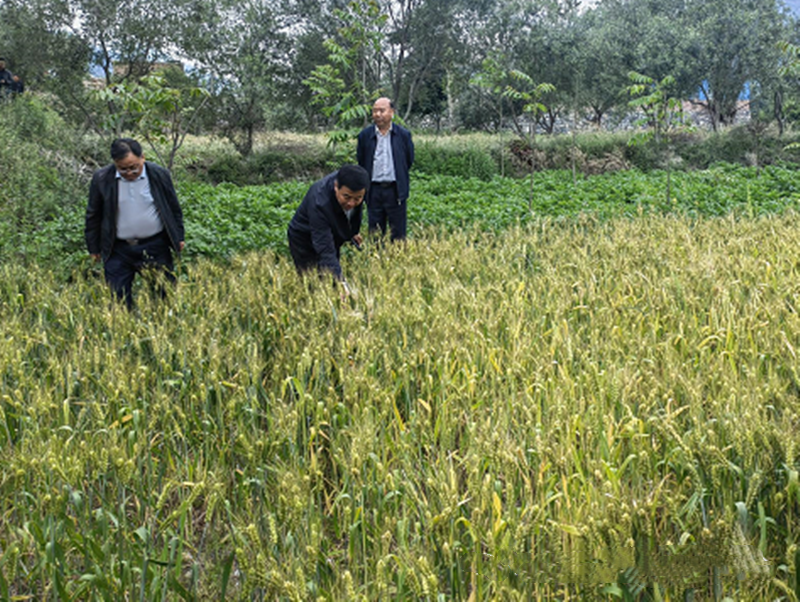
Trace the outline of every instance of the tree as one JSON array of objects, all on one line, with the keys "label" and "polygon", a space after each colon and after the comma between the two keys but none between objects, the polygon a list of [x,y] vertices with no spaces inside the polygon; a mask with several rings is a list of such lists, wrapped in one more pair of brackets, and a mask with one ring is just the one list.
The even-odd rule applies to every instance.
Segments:
[{"label": "tree", "polygon": [[371,110],[371,102],[380,95],[378,86],[380,70],[378,59],[381,48],[381,29],[387,18],[381,14],[378,4],[373,0],[353,0],[346,9],[334,11],[341,25],[338,31],[339,39],[329,39],[324,42],[328,53],[328,62],[315,68],[305,83],[314,94],[312,102],[319,107],[324,115],[333,121],[335,129],[329,133],[329,140],[333,145],[355,138],[360,128],[366,124]]},{"label": "tree", "polygon": [[776,72],[779,62],[774,41],[783,38],[784,18],[774,0],[693,0],[688,3],[686,26],[687,37],[692,37],[692,54],[696,65],[695,80],[702,97],[700,103],[708,113],[712,127],[716,131],[723,125],[732,123],[738,110],[738,102],[746,83],[766,79]]},{"label": "tree", "polygon": [[27,89],[54,94],[62,102],[59,108],[69,113],[77,107],[69,99],[84,95],[83,79],[88,69],[91,53],[89,46],[84,40],[70,32],[71,20],[69,11],[63,3],[50,0],[4,0],[0,5],[0,37],[3,41],[3,52],[8,60],[10,69],[24,80]]},{"label": "tree", "polygon": [[583,42],[572,51],[584,50],[578,62],[581,75],[580,95],[582,104],[590,110],[592,123],[600,129],[607,114],[622,101],[625,86],[628,82],[627,73],[631,68],[633,61],[630,45],[631,33],[625,31],[627,26],[618,13],[617,4],[610,6],[606,3],[601,3],[598,7],[585,13],[581,18],[584,33]]},{"label": "tree", "polygon": [[173,58],[176,52],[175,44],[183,39],[184,28],[195,21],[194,16],[197,12],[197,0],[150,0],[144,3],[133,0],[69,0],[73,31],[93,48],[93,65],[101,70],[107,86],[147,75],[156,62]]},{"label": "tree", "polygon": [[[158,157],[160,162],[171,171],[176,156],[200,111],[209,97],[209,92],[196,86],[169,87],[163,75],[154,74],[132,83],[123,83],[99,91],[98,95],[103,99],[120,108],[120,114],[109,116],[110,128],[121,134],[122,125],[128,123],[134,131],[142,135]],[[160,151],[158,144],[167,145],[168,153],[165,158]],[[197,98],[200,103],[193,103]]]},{"label": "tree", "polygon": [[644,114],[637,124],[646,126],[648,129],[633,136],[628,144],[642,144],[652,140],[665,166],[667,174],[666,199],[669,204],[671,196],[671,167],[673,155],[670,134],[677,131],[689,129],[685,123],[682,102],[670,92],[675,88],[675,79],[671,76],[666,76],[659,81],[645,75],[630,71],[629,76],[632,83],[627,89],[628,93],[634,97],[628,104],[632,108],[640,111]]},{"label": "tree", "polygon": [[547,111],[547,106],[540,101],[545,95],[552,94],[556,88],[550,83],[537,83],[528,75],[522,71],[514,70],[508,73],[514,83],[507,86],[503,94],[507,98],[523,103],[522,111],[532,117],[529,125],[527,139],[531,153],[530,168],[530,185],[529,210],[532,210],[534,192],[533,183],[535,164],[533,152],[535,148],[535,135],[536,125],[539,120],[539,115]]},{"label": "tree", "polygon": [[[421,92],[428,103],[434,98],[444,101],[446,83],[452,60],[461,53],[455,19],[458,10],[463,4],[462,0],[404,0],[397,2],[384,0],[382,10],[387,16],[387,34],[382,44],[382,61],[386,68],[392,97],[395,101],[404,119],[409,119],[415,108],[415,104]],[[429,112],[432,107],[428,104],[422,112]]]},{"label": "tree", "polygon": [[195,56],[207,78],[206,86],[212,93],[212,106],[223,134],[231,141],[243,156],[252,154],[256,132],[265,127],[266,107],[276,99],[278,84],[289,69],[287,25],[273,0],[246,0],[242,2],[227,0],[217,6],[210,24],[205,26],[206,33],[192,40]]},{"label": "tree", "polygon": [[[778,73],[780,77],[780,81],[776,87],[775,95],[774,114],[778,123],[779,130],[779,134],[782,135],[784,130],[784,109],[783,96],[785,88],[792,87],[796,90],[800,89],[800,45],[785,41],[781,41],[777,46],[781,53],[782,58]],[[800,148],[800,144],[796,143],[787,145],[786,149],[795,149]]]}]

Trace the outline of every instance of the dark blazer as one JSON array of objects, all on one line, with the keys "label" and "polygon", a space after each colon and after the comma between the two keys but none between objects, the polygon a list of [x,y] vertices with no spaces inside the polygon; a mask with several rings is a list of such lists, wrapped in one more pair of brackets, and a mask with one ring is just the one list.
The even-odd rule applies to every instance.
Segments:
[{"label": "dark blazer", "polygon": [[301,258],[304,267],[311,267],[314,263],[320,268],[331,272],[339,279],[343,278],[339,258],[341,246],[352,239],[360,230],[362,219],[363,203],[354,208],[349,219],[336,199],[334,185],[338,172],[333,172],[311,186],[294,215],[288,227],[288,237],[293,256]]},{"label": "dark blazer", "polygon": [[[398,201],[406,200],[409,195],[409,171],[414,161],[414,147],[410,131],[394,123],[391,129],[391,138],[392,152],[396,178]],[[367,170],[371,179],[373,172],[373,166],[375,150],[377,145],[377,135],[375,125],[369,125],[358,134],[357,151],[357,161],[360,166]]]},{"label": "dark blazer", "polygon": [[[110,256],[116,239],[116,232],[118,205],[118,188],[115,164],[96,170],[91,181],[85,224],[85,240],[90,254],[101,254],[104,260]],[[154,163],[145,162],[147,177],[156,208],[174,252],[180,252],[179,244],[184,241],[184,229],[182,212],[169,171]]]}]

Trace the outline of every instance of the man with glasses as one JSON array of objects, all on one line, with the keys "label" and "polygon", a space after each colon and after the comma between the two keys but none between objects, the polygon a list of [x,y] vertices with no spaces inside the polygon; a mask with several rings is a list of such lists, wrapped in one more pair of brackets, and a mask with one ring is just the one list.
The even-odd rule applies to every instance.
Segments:
[{"label": "man with glasses", "polygon": [[95,260],[103,260],[106,280],[118,298],[124,299],[129,310],[133,307],[132,286],[136,274],[151,269],[164,274],[169,281],[174,282],[172,251],[179,253],[185,248],[182,212],[169,171],[145,160],[141,145],[135,139],[121,138],[114,141],[111,146],[112,164],[96,171],[91,182],[85,225],[85,237],[88,251]]}]

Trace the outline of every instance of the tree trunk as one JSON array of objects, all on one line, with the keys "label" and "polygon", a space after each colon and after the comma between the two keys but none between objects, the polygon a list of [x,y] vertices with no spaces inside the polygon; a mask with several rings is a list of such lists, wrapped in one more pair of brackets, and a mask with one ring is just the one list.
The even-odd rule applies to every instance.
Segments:
[{"label": "tree trunk", "polygon": [[785,123],[783,107],[783,95],[781,90],[777,90],[774,95],[774,116],[778,125],[779,137],[782,137],[784,132]]},{"label": "tree trunk", "polygon": [[452,93],[452,72],[447,69],[446,78],[446,93],[447,101],[448,119],[449,129],[453,132],[455,123],[455,100]]}]

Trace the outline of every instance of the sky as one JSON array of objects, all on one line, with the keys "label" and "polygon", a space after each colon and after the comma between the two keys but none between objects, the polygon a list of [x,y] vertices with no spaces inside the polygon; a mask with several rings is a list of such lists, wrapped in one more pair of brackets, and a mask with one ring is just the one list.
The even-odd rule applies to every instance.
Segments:
[{"label": "sky", "polygon": [[784,0],[784,1],[788,7],[789,6],[794,13],[798,15],[800,15],[800,0]]}]

